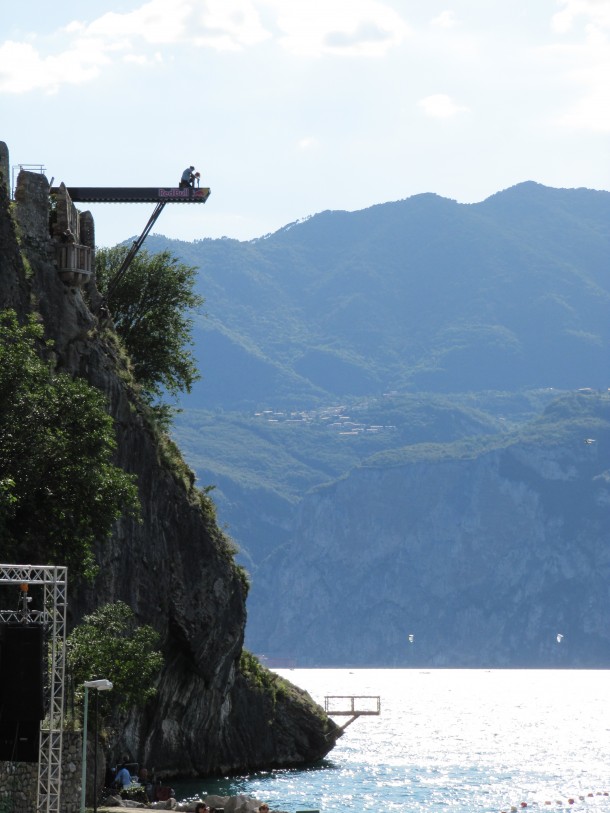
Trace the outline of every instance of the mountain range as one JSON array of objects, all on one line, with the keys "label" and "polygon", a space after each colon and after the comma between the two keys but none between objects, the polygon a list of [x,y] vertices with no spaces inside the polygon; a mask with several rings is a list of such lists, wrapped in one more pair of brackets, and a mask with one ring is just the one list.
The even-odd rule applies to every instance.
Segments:
[{"label": "mountain range", "polygon": [[[475,204],[460,204],[429,193],[355,212],[324,212],[251,242],[203,239],[189,244],[154,235],[146,243],[150,251],[165,249],[199,269],[198,288],[205,298],[205,314],[195,316],[194,342],[203,378],[183,400],[174,433],[203,485],[215,485],[214,498],[252,576],[246,643],[261,654],[307,664],[404,665],[406,657],[421,665],[554,664],[555,651],[538,628],[526,653],[508,645],[492,624],[465,645],[467,622],[459,634],[441,619],[489,613],[488,599],[499,592],[492,579],[455,591],[458,574],[439,565],[457,545],[477,572],[480,557],[503,557],[509,548],[519,574],[530,543],[522,525],[490,510],[484,519],[472,506],[484,498],[474,487],[496,485],[484,496],[489,505],[501,504],[510,479],[517,514],[524,508],[515,495],[526,494],[546,509],[528,524],[552,549],[554,537],[567,547],[584,545],[601,554],[608,525],[603,510],[591,525],[580,515],[587,482],[604,506],[605,460],[610,331],[610,193],[584,189],[553,189],[528,181]],[[425,646],[398,649],[414,610],[429,595],[433,579],[421,576],[426,561],[446,586],[427,612]],[[560,499],[543,500],[554,466],[534,464],[551,445],[567,485]],[[393,572],[393,579],[377,579],[364,591],[374,550]],[[428,505],[426,522],[420,516],[417,545],[410,541],[410,504]],[[366,615],[371,627],[363,635],[355,584],[379,612]],[[456,495],[444,526],[431,522],[447,499],[448,483]],[[566,656],[568,665],[598,664],[584,649]],[[521,606],[517,629],[535,625],[532,608]],[[586,543],[578,536],[552,534],[556,528],[586,528]],[[523,479],[505,478],[506,468],[516,472],[513,456],[519,457]],[[584,624],[584,604],[575,609],[574,629]],[[390,564],[412,556],[408,572]],[[471,527],[472,542],[463,544],[463,527]],[[360,536],[368,526],[366,557]],[[569,466],[576,448],[581,465]]]}]

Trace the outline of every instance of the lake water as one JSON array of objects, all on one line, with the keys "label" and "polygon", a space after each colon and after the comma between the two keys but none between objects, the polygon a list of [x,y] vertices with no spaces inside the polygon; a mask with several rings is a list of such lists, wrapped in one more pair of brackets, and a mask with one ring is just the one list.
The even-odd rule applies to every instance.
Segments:
[{"label": "lake water", "polygon": [[[224,795],[243,793],[268,802],[272,808],[291,812],[316,809],[324,813],[346,813],[357,810],[400,811],[447,811],[451,813],[494,813],[524,807],[546,810],[610,811],[610,762],[609,671],[505,670],[294,670],[276,671],[305,690],[322,706],[326,695],[380,695],[381,715],[361,717],[350,725],[322,765],[307,769],[280,770],[221,780],[181,783],[175,788],[182,799],[213,793]],[[341,724],[347,718],[335,718]]]}]

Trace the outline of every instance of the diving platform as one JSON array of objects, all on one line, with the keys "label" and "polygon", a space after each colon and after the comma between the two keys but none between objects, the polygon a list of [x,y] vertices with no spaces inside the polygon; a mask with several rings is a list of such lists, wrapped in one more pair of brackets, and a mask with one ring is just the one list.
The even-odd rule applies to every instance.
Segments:
[{"label": "diving platform", "polygon": [[[76,203],[155,203],[154,210],[141,234],[133,243],[123,260],[121,266],[109,282],[105,295],[99,308],[99,313],[106,312],[106,301],[110,300],[118,283],[129,267],[160,215],[167,203],[205,203],[211,194],[210,188],[194,186],[160,187],[66,187],[63,183],[59,186],[51,187],[50,194],[55,197],[56,207],[61,200],[63,206]],[[69,284],[83,285],[91,274],[91,257],[83,252],[84,246],[70,244],[77,241],[69,229],[60,236],[65,245],[60,245],[58,251],[57,266],[62,280]]]},{"label": "diving platform", "polygon": [[380,716],[380,696],[325,696],[325,712],[330,716],[349,716],[350,718],[340,728],[342,732],[352,723],[361,716]]},{"label": "diving platform", "polygon": [[[66,187],[68,194],[73,202],[112,203],[205,203],[212,192],[209,187],[187,187],[183,188],[175,187],[71,187]],[[60,191],[58,187],[51,187],[50,194],[56,194]]]}]

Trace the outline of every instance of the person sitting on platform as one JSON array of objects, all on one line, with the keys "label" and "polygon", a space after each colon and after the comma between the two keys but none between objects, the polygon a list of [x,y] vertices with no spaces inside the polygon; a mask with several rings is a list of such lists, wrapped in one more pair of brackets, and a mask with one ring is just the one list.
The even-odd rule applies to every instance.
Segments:
[{"label": "person sitting on platform", "polygon": [[195,168],[191,165],[183,171],[179,185],[179,188],[189,188],[194,186],[195,174],[194,172]]}]

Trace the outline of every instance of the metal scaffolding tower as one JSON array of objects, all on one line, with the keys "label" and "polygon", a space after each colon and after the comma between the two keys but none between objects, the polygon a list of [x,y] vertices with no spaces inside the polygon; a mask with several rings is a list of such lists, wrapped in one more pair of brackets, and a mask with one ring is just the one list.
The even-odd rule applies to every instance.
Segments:
[{"label": "metal scaffolding tower", "polygon": [[65,685],[65,654],[67,599],[67,567],[0,564],[0,585],[43,585],[43,610],[29,610],[27,596],[23,594],[18,610],[0,611],[0,620],[4,623],[42,623],[48,635],[49,655],[49,670],[45,696],[46,716],[40,728],[37,799],[36,806],[37,813],[60,813],[61,770]]}]

